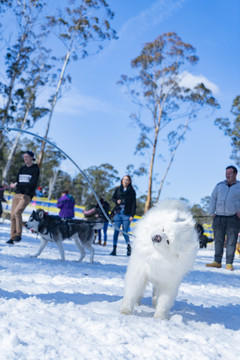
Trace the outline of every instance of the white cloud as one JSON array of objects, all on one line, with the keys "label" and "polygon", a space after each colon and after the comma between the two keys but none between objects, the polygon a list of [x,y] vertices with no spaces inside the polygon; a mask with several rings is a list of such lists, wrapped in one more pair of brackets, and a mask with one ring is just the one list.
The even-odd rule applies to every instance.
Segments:
[{"label": "white cloud", "polygon": [[181,77],[181,81],[180,82],[181,86],[192,88],[198,84],[200,83],[204,83],[205,86],[210,90],[211,90],[214,95],[218,94],[220,92],[218,86],[209,80],[203,75],[194,75],[186,71],[185,71],[179,76]]},{"label": "white cloud", "polygon": [[138,35],[143,32],[152,27],[157,25],[169,17],[183,5],[187,0],[158,0],[151,6],[142,11],[136,16],[131,18],[124,24],[122,28],[119,32],[119,36],[120,40],[126,36],[128,37],[132,34],[134,36]]}]

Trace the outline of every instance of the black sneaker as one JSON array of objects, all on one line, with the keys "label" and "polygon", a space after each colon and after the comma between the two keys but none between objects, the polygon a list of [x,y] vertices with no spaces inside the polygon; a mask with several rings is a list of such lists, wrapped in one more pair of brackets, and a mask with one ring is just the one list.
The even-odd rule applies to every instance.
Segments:
[{"label": "black sneaker", "polygon": [[12,239],[9,240],[5,243],[10,244],[14,244],[14,240]]},{"label": "black sneaker", "polygon": [[113,246],[113,250],[110,254],[110,255],[114,256],[118,255],[116,253],[116,246]]},{"label": "black sneaker", "polygon": [[21,240],[21,236],[17,236],[14,238],[14,242],[20,242]]},{"label": "black sneaker", "polygon": [[129,243],[127,246],[127,256],[131,256],[131,246]]}]

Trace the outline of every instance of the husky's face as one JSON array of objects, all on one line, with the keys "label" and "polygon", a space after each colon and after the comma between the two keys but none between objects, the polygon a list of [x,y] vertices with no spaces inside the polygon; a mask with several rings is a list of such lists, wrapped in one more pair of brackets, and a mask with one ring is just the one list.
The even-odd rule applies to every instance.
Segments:
[{"label": "husky's face", "polygon": [[37,212],[33,211],[28,220],[26,224],[25,225],[27,229],[32,229],[36,231],[37,231],[40,223],[44,216],[44,212],[41,210],[37,210]]}]

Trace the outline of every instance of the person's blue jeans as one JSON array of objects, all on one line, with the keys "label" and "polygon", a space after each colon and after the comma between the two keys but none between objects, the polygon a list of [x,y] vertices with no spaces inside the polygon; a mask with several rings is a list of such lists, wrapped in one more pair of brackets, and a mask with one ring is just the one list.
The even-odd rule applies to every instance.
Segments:
[{"label": "person's blue jeans", "polygon": [[[106,222],[108,221],[104,222],[103,231],[104,237],[104,241],[108,242],[107,241],[107,236],[108,222]],[[101,242],[101,231],[103,229],[98,230],[98,238]]]},{"label": "person's blue jeans", "polygon": [[[122,230],[126,233],[128,233],[130,225],[130,219],[129,221],[130,215],[124,215],[124,209],[120,209],[122,210],[114,216],[114,223],[119,229],[122,224]],[[117,244],[119,233],[120,232],[116,229],[114,229],[113,244],[113,246],[116,246]],[[123,234],[126,244],[128,244],[130,243],[129,236],[125,234]]]},{"label": "person's blue jeans", "polygon": [[217,216],[213,220],[214,239],[215,245],[215,255],[214,260],[219,263],[221,263],[224,249],[225,237],[227,235],[226,250],[226,263],[231,264],[233,263],[236,246],[239,231],[240,227],[240,220],[237,215],[231,216]]}]

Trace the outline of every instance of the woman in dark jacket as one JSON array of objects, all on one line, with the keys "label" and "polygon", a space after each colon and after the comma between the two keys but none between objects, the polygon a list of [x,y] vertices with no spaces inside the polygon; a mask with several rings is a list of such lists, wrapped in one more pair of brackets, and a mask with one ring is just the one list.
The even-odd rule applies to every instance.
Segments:
[{"label": "woman in dark jacket", "polygon": [[[129,231],[130,223],[133,219],[136,209],[136,195],[135,191],[132,186],[131,176],[126,175],[122,178],[120,186],[116,188],[112,198],[116,205],[114,209],[114,223],[119,229],[122,224],[122,229],[126,234]],[[119,232],[116,228],[114,231],[113,244],[113,250],[110,255],[116,255],[116,251]],[[127,246],[127,256],[131,256],[131,248],[129,236],[123,233]]]}]

